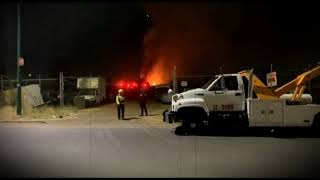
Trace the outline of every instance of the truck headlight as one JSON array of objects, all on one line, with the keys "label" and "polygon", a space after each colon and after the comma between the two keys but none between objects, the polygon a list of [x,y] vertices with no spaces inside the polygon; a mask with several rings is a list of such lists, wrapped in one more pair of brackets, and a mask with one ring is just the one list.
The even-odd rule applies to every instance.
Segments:
[{"label": "truck headlight", "polygon": [[178,99],[178,95],[175,95],[171,98],[176,102]]},{"label": "truck headlight", "polygon": [[183,98],[183,95],[179,94],[181,95],[177,94],[172,97],[172,98],[175,102],[178,101],[178,100]]}]

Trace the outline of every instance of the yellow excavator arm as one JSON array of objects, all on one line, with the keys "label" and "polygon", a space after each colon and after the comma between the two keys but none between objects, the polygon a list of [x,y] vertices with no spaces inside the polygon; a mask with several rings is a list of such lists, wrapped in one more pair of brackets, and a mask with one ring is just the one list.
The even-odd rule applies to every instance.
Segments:
[{"label": "yellow excavator arm", "polygon": [[[279,98],[272,92],[272,90],[267,87],[258,77],[253,74],[252,75],[252,86],[254,91],[257,96],[258,99],[275,99]],[[246,77],[250,82],[250,70],[244,70],[238,73],[241,74],[239,75]]]},{"label": "yellow excavator arm", "polygon": [[[306,83],[312,79],[317,77],[320,76],[320,66],[318,66],[308,71],[303,73],[298,76],[293,80],[276,89],[273,91],[266,86],[258,77],[253,74],[252,75],[252,86],[254,91],[259,99],[277,99],[282,95],[294,89],[296,89],[295,90],[292,97],[292,101],[299,101],[306,87]],[[250,70],[245,70],[238,73],[242,76],[245,76],[249,81],[250,79]]]},{"label": "yellow excavator arm", "polygon": [[320,66],[318,66],[314,68],[301,74],[298,77],[293,80],[274,90],[274,94],[279,97],[284,94],[289,92],[291,90],[295,89],[295,90],[292,97],[292,101],[296,101],[300,100],[301,96],[303,93],[306,87],[306,83],[312,79],[317,77],[320,76]]}]

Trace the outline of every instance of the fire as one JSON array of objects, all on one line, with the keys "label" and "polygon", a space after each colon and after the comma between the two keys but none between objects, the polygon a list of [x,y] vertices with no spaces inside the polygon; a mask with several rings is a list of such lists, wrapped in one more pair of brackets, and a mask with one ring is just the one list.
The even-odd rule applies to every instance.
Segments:
[{"label": "fire", "polygon": [[156,62],[151,68],[147,74],[146,79],[147,81],[152,83],[152,85],[165,84],[170,82],[171,74],[171,69],[173,69],[169,67],[172,67],[168,64],[166,64],[164,60],[158,57]]},{"label": "fire", "polygon": [[[144,37],[144,51],[143,64],[141,69],[140,76],[142,73],[144,78],[152,85],[166,84],[170,82],[172,78],[172,74],[173,66],[182,53],[176,49],[181,46],[174,43],[176,39],[170,39],[169,46],[166,42],[168,40],[160,35],[163,33],[162,24],[157,24],[152,27],[150,31],[147,32]],[[158,19],[155,15],[153,18]],[[167,25],[165,29],[167,31]]]},{"label": "fire", "polygon": [[[172,71],[175,64],[177,68],[177,75],[188,74],[193,74],[212,73],[219,64],[225,64],[233,56],[231,52],[232,44],[230,44],[231,33],[238,28],[237,23],[227,24],[217,23],[216,19],[212,19],[211,16],[223,9],[228,7],[216,5],[212,6],[205,3],[194,4],[194,6],[183,6],[174,3],[167,6],[155,3],[146,3],[145,7],[148,12],[152,21],[152,25],[145,34],[144,39],[144,54],[141,72],[151,84],[156,84],[169,83],[172,79]],[[228,16],[228,21],[233,22],[240,22],[241,11],[233,11],[234,15]],[[230,31],[223,31],[224,27],[230,29]],[[234,6],[229,6],[231,10]],[[217,25],[222,26],[217,28]]]}]

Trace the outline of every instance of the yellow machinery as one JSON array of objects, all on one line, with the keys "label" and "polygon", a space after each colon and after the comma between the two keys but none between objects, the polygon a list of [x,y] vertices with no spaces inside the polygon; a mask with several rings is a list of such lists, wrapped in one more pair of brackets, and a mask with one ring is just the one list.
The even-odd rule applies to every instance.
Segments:
[{"label": "yellow machinery", "polygon": [[293,89],[295,89],[295,90],[292,97],[292,101],[296,101],[300,100],[301,96],[303,93],[306,87],[306,83],[312,79],[317,77],[320,76],[320,66],[318,66],[314,68],[301,74],[296,78],[293,80],[280,87],[275,90],[274,89],[274,94],[278,96],[278,97],[288,92]]},{"label": "yellow machinery", "polygon": [[266,86],[262,81],[248,70],[245,70],[238,73],[242,76],[245,76],[249,81],[250,79],[250,74],[252,77],[252,87],[256,94],[259,100],[260,99],[276,99],[280,97],[282,95],[294,89],[296,89],[295,90],[292,97],[292,101],[299,101],[306,87],[306,83],[312,79],[317,77],[320,76],[320,66],[318,66],[314,68],[299,75],[293,80],[274,90],[273,91]]},{"label": "yellow machinery", "polygon": [[[252,77],[251,85],[252,83],[252,87],[257,96],[258,99],[277,99],[278,97],[273,93],[271,89],[270,89],[256,76],[248,70],[245,70],[238,73],[242,76],[245,76],[250,82],[250,80]],[[253,76],[251,77],[249,76]]]}]

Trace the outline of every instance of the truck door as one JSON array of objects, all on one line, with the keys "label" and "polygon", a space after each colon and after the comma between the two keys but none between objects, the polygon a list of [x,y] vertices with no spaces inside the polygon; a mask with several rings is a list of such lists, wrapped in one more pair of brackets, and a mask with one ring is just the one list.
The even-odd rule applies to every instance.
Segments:
[{"label": "truck door", "polygon": [[242,88],[238,82],[237,76],[231,75],[226,75],[222,76],[210,87],[208,89],[205,96],[206,100],[208,106],[210,111],[242,111],[244,106],[244,95],[242,89]]}]

